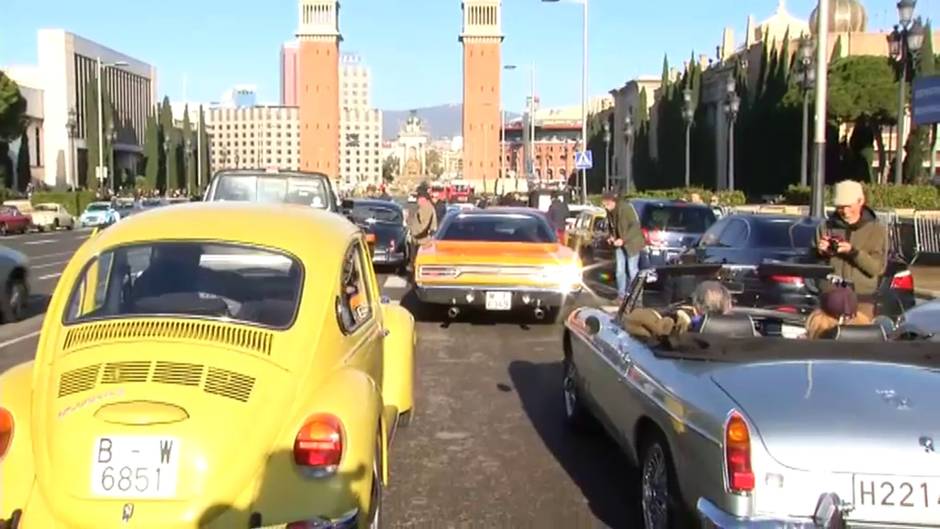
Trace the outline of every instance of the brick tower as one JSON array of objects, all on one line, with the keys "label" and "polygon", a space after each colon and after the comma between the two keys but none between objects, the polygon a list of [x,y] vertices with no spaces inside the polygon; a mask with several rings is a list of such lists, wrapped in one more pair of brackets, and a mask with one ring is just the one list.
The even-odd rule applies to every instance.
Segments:
[{"label": "brick tower", "polygon": [[342,39],[339,30],[339,2],[335,0],[299,0],[298,57],[298,72],[299,84],[297,95],[299,106],[300,132],[300,170],[324,173],[332,179],[338,178],[339,139],[339,44]]},{"label": "brick tower", "polygon": [[463,177],[474,184],[477,190],[493,190],[500,171],[500,103],[501,45],[503,38],[501,30],[501,0],[464,0],[462,4],[463,16],[463,30],[459,38],[463,44],[464,83],[463,88]]}]

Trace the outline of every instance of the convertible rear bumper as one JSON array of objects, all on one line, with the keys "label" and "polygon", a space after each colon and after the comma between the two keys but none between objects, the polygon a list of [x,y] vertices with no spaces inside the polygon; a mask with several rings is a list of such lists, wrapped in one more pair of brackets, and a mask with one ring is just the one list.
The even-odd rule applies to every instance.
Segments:
[{"label": "convertible rear bumper", "polygon": [[575,293],[560,289],[514,286],[489,286],[479,285],[441,286],[419,285],[416,290],[418,298],[424,303],[463,307],[486,308],[487,292],[509,293],[511,297],[512,309],[523,308],[549,308],[562,306],[566,297]]},{"label": "convertible rear bumper", "polygon": [[725,512],[705,498],[700,498],[697,504],[698,515],[704,529],[778,529],[782,528],[793,529],[821,529],[813,520],[802,518],[764,517],[739,517]]},{"label": "convertible rear bumper", "polygon": [[255,529],[283,529],[286,527],[309,529],[353,529],[357,527],[359,520],[359,510],[355,509],[335,519],[331,519],[319,517],[290,523],[291,524],[266,525]]}]

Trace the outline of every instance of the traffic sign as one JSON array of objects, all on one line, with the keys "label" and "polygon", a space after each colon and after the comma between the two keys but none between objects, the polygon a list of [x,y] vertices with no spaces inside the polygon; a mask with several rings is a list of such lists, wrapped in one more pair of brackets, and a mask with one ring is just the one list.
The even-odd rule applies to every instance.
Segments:
[{"label": "traffic sign", "polygon": [[578,170],[588,170],[593,168],[593,160],[592,151],[588,150],[586,151],[577,151],[575,154],[575,168]]}]

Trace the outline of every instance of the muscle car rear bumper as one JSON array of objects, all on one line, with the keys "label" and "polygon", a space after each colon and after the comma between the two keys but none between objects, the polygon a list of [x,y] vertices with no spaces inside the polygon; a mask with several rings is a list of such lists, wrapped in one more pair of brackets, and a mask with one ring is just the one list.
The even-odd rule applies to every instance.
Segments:
[{"label": "muscle car rear bumper", "polygon": [[708,500],[701,498],[697,504],[698,515],[704,529],[824,529],[811,520],[803,518],[763,517],[739,517],[725,512]]},{"label": "muscle car rear bumper", "polygon": [[444,286],[418,285],[416,290],[418,298],[423,302],[428,303],[452,306],[485,308],[487,292],[510,292],[512,297],[512,308],[559,307],[563,305],[565,298],[575,293],[575,291],[570,292],[559,288],[555,289],[549,288],[492,285]]}]

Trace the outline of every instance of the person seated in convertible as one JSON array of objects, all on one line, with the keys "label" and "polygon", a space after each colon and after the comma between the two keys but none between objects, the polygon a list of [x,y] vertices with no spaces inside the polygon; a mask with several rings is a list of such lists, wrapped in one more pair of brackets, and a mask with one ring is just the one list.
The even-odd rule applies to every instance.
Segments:
[{"label": "person seated in convertible", "polygon": [[732,296],[726,287],[716,281],[705,281],[696,287],[691,297],[691,304],[678,307],[673,314],[663,314],[653,309],[647,308],[636,309],[624,316],[624,327],[628,333],[637,338],[644,339],[674,335],[678,335],[688,332],[699,332],[704,322],[708,316],[725,316],[731,313],[733,306]]},{"label": "person seated in convertible", "polygon": [[811,313],[806,322],[806,338],[811,339],[822,339],[828,333],[841,326],[848,326],[868,325],[872,323],[868,316],[859,312],[859,303],[857,295],[850,287],[835,287],[823,293],[820,299],[820,306]]}]

